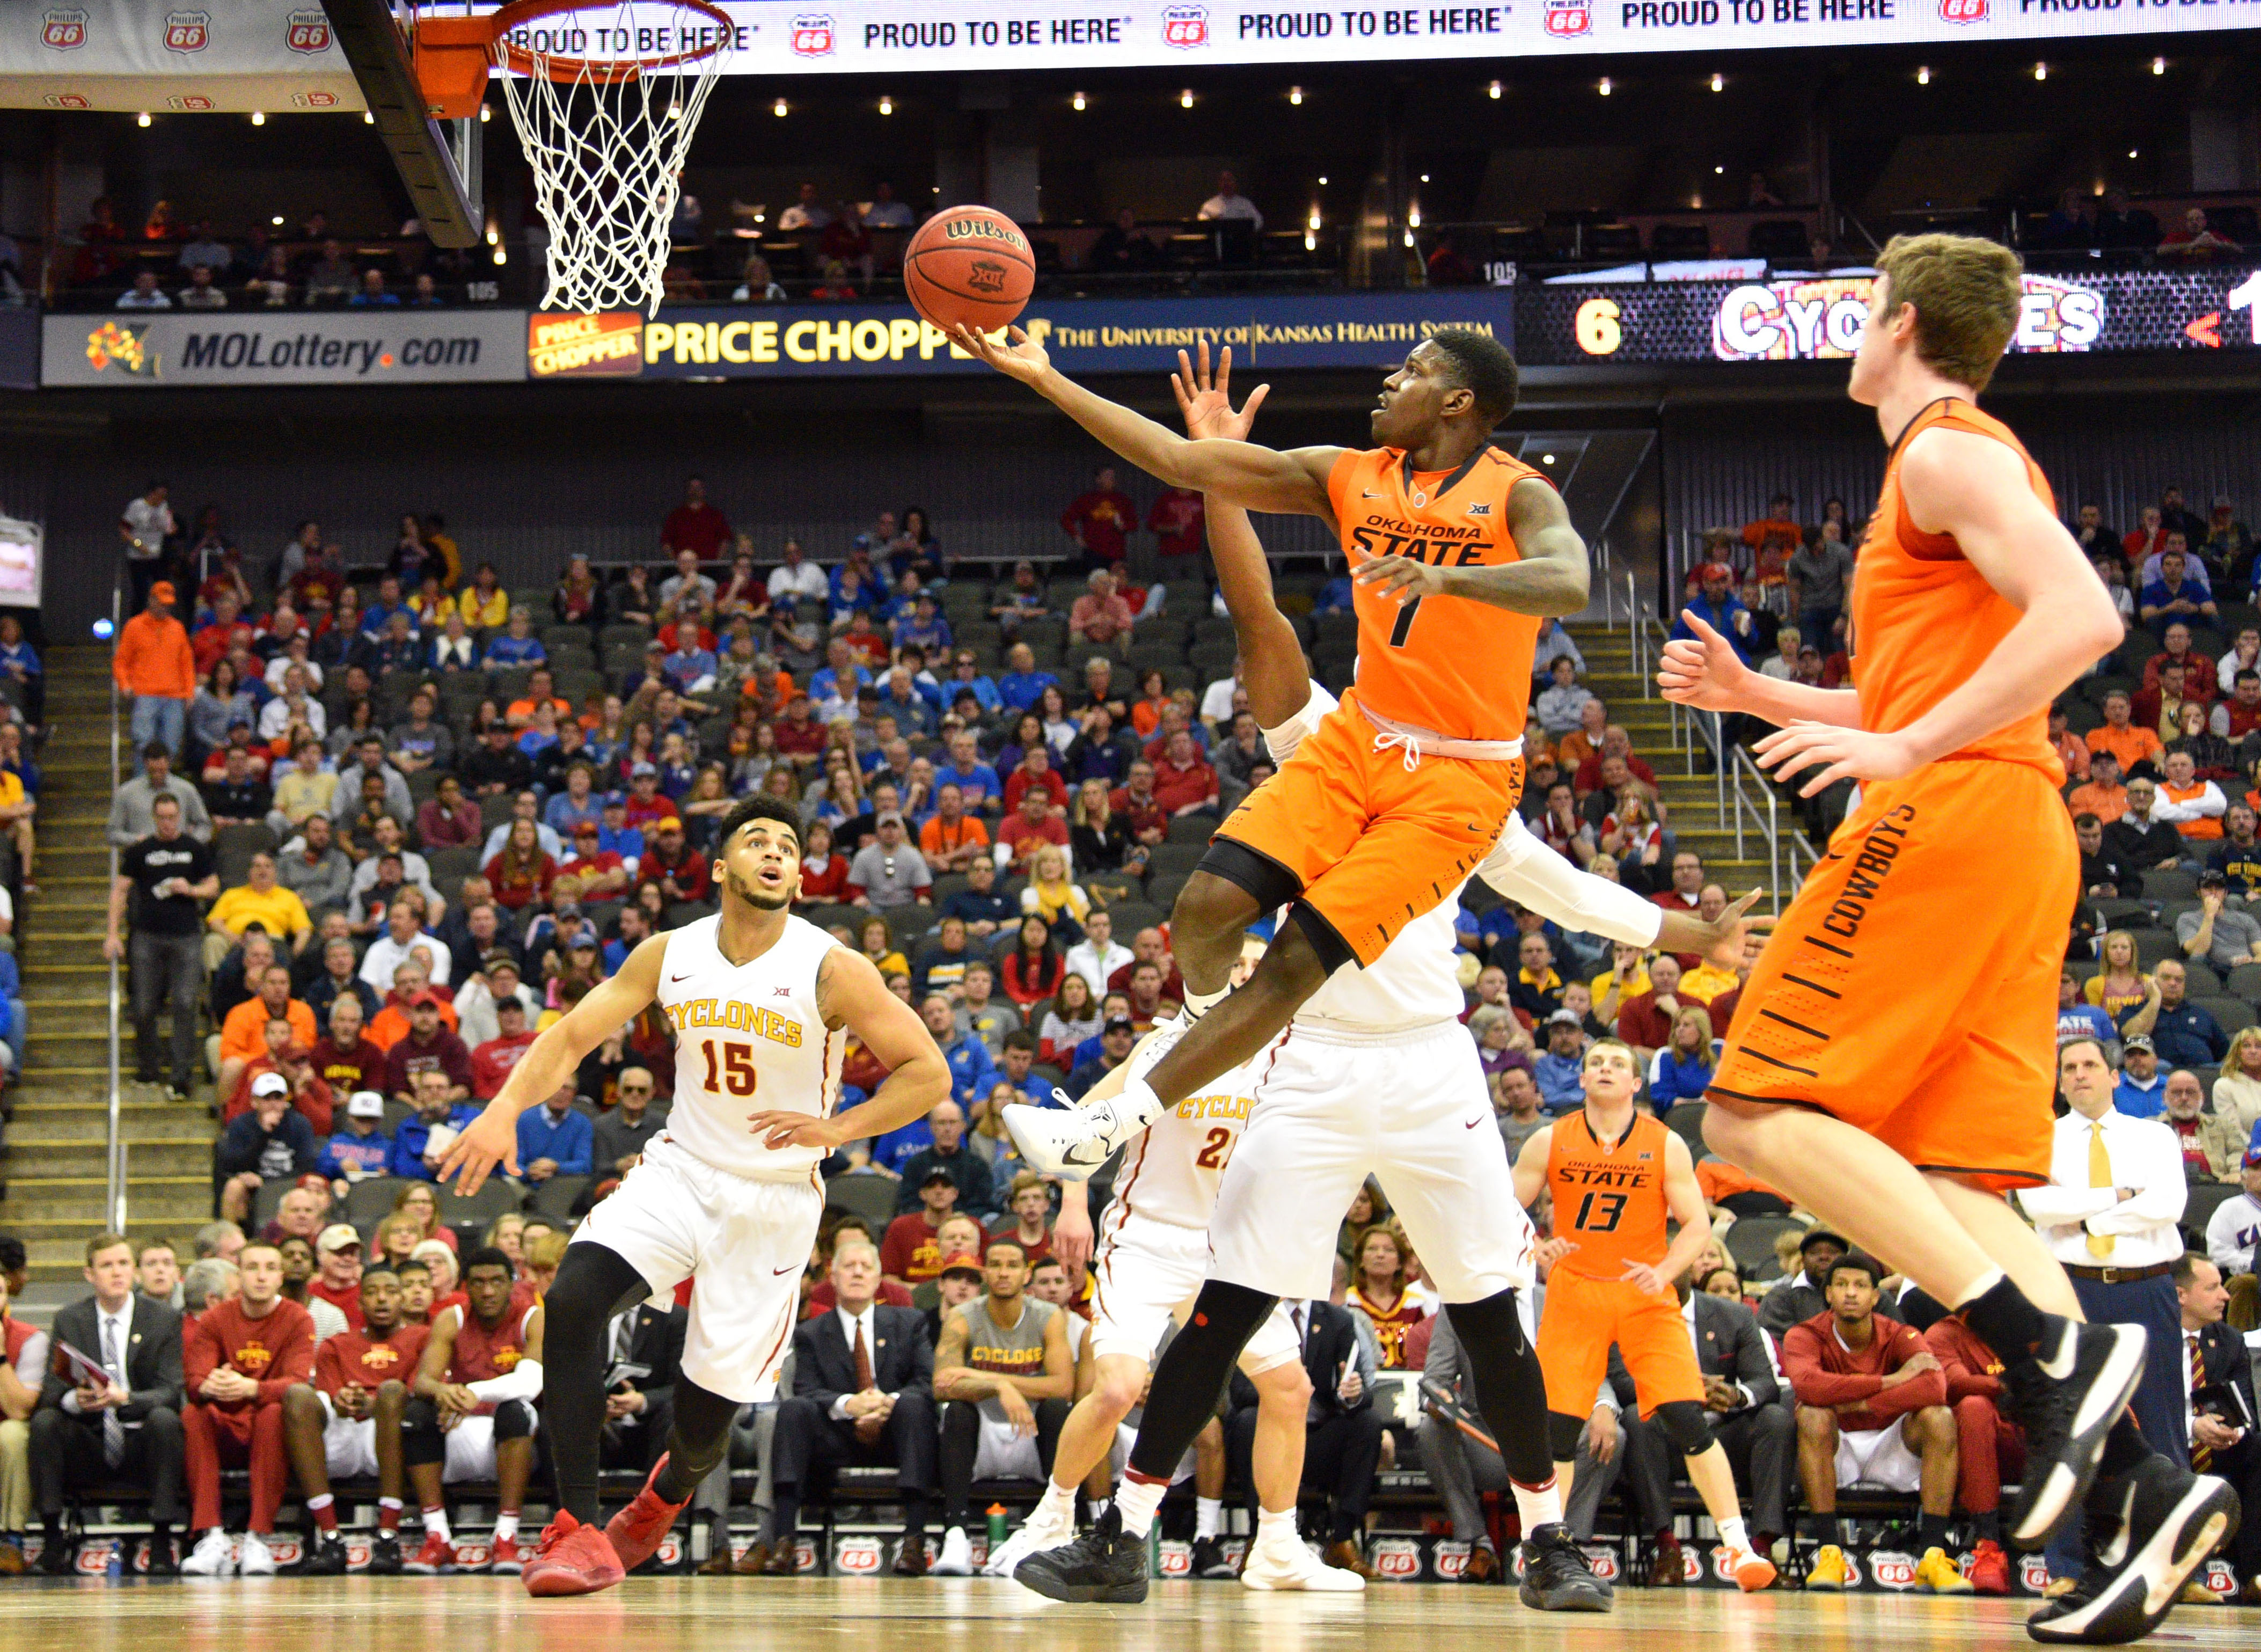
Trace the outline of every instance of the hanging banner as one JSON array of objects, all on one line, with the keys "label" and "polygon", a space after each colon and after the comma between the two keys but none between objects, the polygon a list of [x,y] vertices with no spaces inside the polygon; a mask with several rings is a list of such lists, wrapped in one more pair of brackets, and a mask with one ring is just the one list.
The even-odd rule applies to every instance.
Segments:
[{"label": "hanging banner", "polygon": [[364,100],[319,0],[11,0],[0,8],[0,107],[162,113],[363,111]]},{"label": "hanging banner", "polygon": [[395,309],[319,312],[254,311],[189,313],[137,311],[45,317],[40,382],[47,387],[263,386],[325,384],[382,385],[521,379],[525,374],[524,311]]}]

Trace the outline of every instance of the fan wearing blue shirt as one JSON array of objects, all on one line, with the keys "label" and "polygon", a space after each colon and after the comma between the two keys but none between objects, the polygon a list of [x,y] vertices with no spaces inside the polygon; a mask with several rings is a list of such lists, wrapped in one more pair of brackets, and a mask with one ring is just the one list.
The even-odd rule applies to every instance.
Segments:
[{"label": "fan wearing blue shirt", "polygon": [[996,1078],[996,1067],[984,1044],[970,1033],[959,1034],[952,1005],[945,995],[930,994],[921,1007],[922,1016],[944,1055],[951,1074],[953,1096],[961,1106],[969,1110],[977,1099],[986,1098]]},{"label": "fan wearing blue shirt", "polygon": [[[818,704],[835,700],[852,702],[855,690],[872,684],[872,672],[857,662],[852,650],[847,642],[836,638],[828,648],[828,665],[818,669],[811,677],[808,691],[811,701]],[[849,686],[843,691],[843,682]]]},{"label": "fan wearing blue shirt", "polygon": [[556,1175],[584,1175],[591,1173],[593,1152],[593,1127],[587,1117],[573,1109],[574,1092],[571,1085],[563,1086],[540,1106],[520,1116],[517,1124],[518,1151],[522,1176],[537,1184]]},{"label": "fan wearing blue shirt", "polygon": [[1030,708],[1037,701],[1045,687],[1058,686],[1058,679],[1053,673],[1036,671],[1034,653],[1026,643],[1016,643],[1008,652],[1008,664],[1010,669],[997,680],[998,692],[1006,707],[1016,713]]},{"label": "fan wearing blue shirt", "polygon": [[949,762],[936,766],[935,781],[937,789],[946,783],[958,786],[967,813],[980,814],[994,812],[1001,805],[1001,784],[996,769],[979,758],[976,736],[962,729],[951,736]]},{"label": "fan wearing blue shirt", "polygon": [[1748,611],[1733,592],[1733,571],[1723,564],[1706,564],[1698,570],[1701,595],[1686,604],[1669,633],[1674,640],[1696,640],[1697,634],[1690,624],[1690,615],[1700,619],[1729,642],[1745,664],[1749,664],[1753,623]]},{"label": "fan wearing blue shirt", "polygon": [[2131,1117],[2147,1119],[2161,1117],[2164,1110],[2165,1075],[2159,1069],[2158,1059],[2150,1036],[2135,1033],[2124,1039],[2122,1069],[2114,1094],[2114,1105],[2116,1110]]},{"label": "fan wearing blue shirt", "polygon": [[420,1103],[419,1111],[397,1125],[387,1173],[397,1177],[431,1182],[437,1181],[436,1169],[425,1162],[425,1153],[431,1131],[443,1125],[459,1131],[477,1117],[480,1110],[468,1103],[450,1103],[444,1090],[434,1089],[427,1104]]},{"label": "fan wearing blue shirt", "polygon": [[1545,1106],[1551,1114],[1563,1114],[1583,1106],[1584,1095],[1581,1076],[1585,1039],[1576,1014],[1560,1009],[1549,1016],[1545,1027],[1548,1049],[1534,1062],[1534,1076]]}]

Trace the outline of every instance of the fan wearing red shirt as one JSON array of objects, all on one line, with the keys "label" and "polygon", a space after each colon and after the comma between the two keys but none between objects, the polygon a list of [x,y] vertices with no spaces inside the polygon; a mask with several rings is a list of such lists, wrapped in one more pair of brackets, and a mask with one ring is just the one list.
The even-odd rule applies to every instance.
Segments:
[{"label": "fan wearing red shirt", "polygon": [[671,815],[659,821],[647,838],[647,851],[639,862],[637,885],[656,885],[669,901],[695,901],[706,898],[712,887],[712,860],[688,847],[680,819]]},{"label": "fan wearing red shirt", "polygon": [[[665,819],[680,819],[674,801],[659,793],[657,767],[647,762],[638,762],[631,771],[629,788],[624,802],[624,824],[641,829],[649,828]],[[647,843],[652,834],[645,830]]]},{"label": "fan wearing red shirt", "polygon": [[1133,841],[1150,845],[1162,841],[1168,826],[1168,813],[1161,808],[1154,794],[1154,765],[1142,758],[1132,763],[1126,776],[1126,784],[1110,794],[1109,807],[1112,812],[1124,815]]},{"label": "fan wearing red shirt", "polygon": [[362,1244],[356,1229],[342,1221],[323,1227],[315,1241],[318,1267],[317,1277],[309,1282],[308,1294],[328,1303],[343,1315],[349,1329],[359,1329],[363,1322],[360,1299],[362,1268]]},{"label": "fan wearing red shirt", "polygon": [[707,501],[703,479],[695,476],[687,478],[685,502],[669,513],[663,524],[661,546],[671,555],[688,548],[704,562],[715,561],[732,537],[730,527],[723,514]]},{"label": "fan wearing red shirt", "polygon": [[1122,563],[1127,553],[1127,535],[1138,522],[1135,501],[1119,490],[1115,469],[1105,465],[1095,472],[1093,487],[1070,502],[1060,520],[1064,530],[1085,549],[1087,565],[1093,567]]},{"label": "fan wearing red shirt", "polygon": [[405,1484],[400,1420],[427,1330],[406,1322],[400,1278],[381,1261],[363,1273],[359,1289],[360,1326],[321,1341],[315,1352],[312,1381],[289,1390],[284,1401],[284,1433],[306,1509],[319,1530],[312,1550],[301,1564],[304,1575],[340,1576],[348,1569],[345,1550],[339,1539],[331,1476],[378,1478],[378,1533],[367,1569],[373,1575],[395,1575],[403,1569],[397,1538]]},{"label": "fan wearing red shirt", "polygon": [[818,822],[808,828],[807,849],[802,860],[802,873],[799,899],[803,905],[824,902],[844,902],[847,898],[847,874],[850,860],[846,855],[833,852],[830,828]]},{"label": "fan wearing red shirt", "polygon": [[471,1052],[472,1096],[481,1101],[492,1100],[526,1052],[535,1043],[538,1035],[526,1026],[526,1009],[523,1001],[514,995],[499,999],[494,1006],[499,1036],[479,1045]]},{"label": "fan wearing red shirt", "polygon": [[1586,757],[1579,765],[1573,779],[1574,791],[1582,798],[1604,786],[1601,765],[1604,758],[1612,755],[1622,758],[1631,776],[1651,786],[1657,785],[1654,769],[1631,752],[1630,736],[1620,725],[1605,725],[1600,749]]},{"label": "fan wearing red shirt", "polygon": [[222,1465],[249,1467],[252,1495],[248,1529],[238,1564],[251,1571],[273,1569],[266,1544],[286,1489],[288,1462],[283,1424],[284,1395],[312,1375],[315,1348],[313,1322],[308,1310],[283,1297],[283,1259],[278,1247],[255,1240],[239,1253],[240,1296],[208,1304],[184,1347],[183,1465],[192,1500],[192,1526],[199,1537],[183,1570],[192,1575],[221,1575],[228,1569],[227,1536],[222,1526],[219,1476]]},{"label": "fan wearing red shirt", "polygon": [[1170,736],[1162,759],[1155,765],[1154,796],[1158,807],[1173,817],[1205,809],[1215,811],[1219,802],[1219,785],[1216,769],[1201,757],[1189,732],[1181,730]]},{"label": "fan wearing red shirt", "polygon": [[1977,1592],[2006,1595],[2010,1592],[2007,1558],[2000,1545],[1999,1509],[2002,1482],[2021,1480],[2025,1464],[2024,1431],[2003,1417],[2000,1409],[2004,1362],[1956,1314],[1935,1322],[1924,1334],[1924,1343],[1941,1364],[1958,1439],[1958,1501],[1977,1526],[1978,1539],[1970,1577]]},{"label": "fan wearing red shirt", "polygon": [[1047,788],[1032,786],[1023,793],[1018,812],[1004,817],[997,832],[997,842],[1010,851],[1014,871],[1025,873],[1035,851],[1046,844],[1066,847],[1070,838],[1066,822],[1052,814],[1052,793]]},{"label": "fan wearing red shirt", "polygon": [[1060,795],[1067,790],[1064,778],[1054,771],[1049,749],[1039,743],[1026,748],[1020,761],[1005,777],[1001,789],[1004,811],[1008,815],[1020,808],[1023,798],[1031,787],[1042,788],[1050,796]]},{"label": "fan wearing red shirt", "polygon": [[1158,496],[1148,514],[1146,528],[1157,536],[1157,553],[1165,557],[1196,555],[1203,549],[1205,529],[1205,507],[1202,495],[1195,491],[1172,486]]},{"label": "fan wearing red shirt", "polygon": [[799,763],[812,762],[822,756],[827,738],[826,729],[811,715],[811,704],[806,693],[795,691],[786,703],[785,715],[772,726],[779,753]]}]

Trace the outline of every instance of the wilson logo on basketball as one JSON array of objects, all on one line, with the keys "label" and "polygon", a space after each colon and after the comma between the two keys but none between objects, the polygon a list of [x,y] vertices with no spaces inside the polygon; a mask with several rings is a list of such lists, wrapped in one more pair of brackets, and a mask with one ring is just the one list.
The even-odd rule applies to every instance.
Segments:
[{"label": "wilson logo on basketball", "polygon": [[1592,16],[1590,0],[1546,0],[1544,10],[1544,29],[1548,35],[1559,38],[1578,37],[1590,33],[1592,26]]},{"label": "wilson logo on basketball", "polygon": [[1939,0],[1938,13],[1941,21],[1951,25],[1974,25],[1986,21],[1990,14],[1991,0]]},{"label": "wilson logo on basketball", "polygon": [[309,54],[319,54],[328,50],[332,42],[331,27],[327,15],[319,10],[293,11],[285,18],[285,45],[292,51]]},{"label": "wilson logo on basketball", "polygon": [[806,57],[815,57],[832,54],[836,46],[834,20],[826,15],[807,15],[793,18],[790,26],[790,47],[795,54]]},{"label": "wilson logo on basketball", "polygon": [[[60,9],[48,10],[43,16],[42,46],[54,50],[73,50],[85,46],[88,36],[88,11],[79,8]],[[66,107],[84,107],[84,104],[67,104]]]},{"label": "wilson logo on basketball", "polygon": [[1421,1570],[1419,1547],[1408,1539],[1381,1539],[1370,1545],[1370,1562],[1380,1577],[1387,1580],[1403,1582],[1418,1578]]},{"label": "wilson logo on basketball", "polygon": [[209,14],[204,11],[177,11],[167,13],[164,21],[164,44],[167,50],[177,53],[192,53],[204,50],[209,42]]},{"label": "wilson logo on basketball", "polygon": [[[945,240],[951,241],[982,240],[994,241],[1024,253],[1028,252],[1028,244],[1024,237],[1016,231],[985,219],[963,218],[951,219],[945,226]],[[986,263],[976,263],[975,269],[995,269],[1000,267]]]},{"label": "wilson logo on basketball", "polygon": [[1161,14],[1162,36],[1165,44],[1174,48],[1194,49],[1208,46],[1209,38],[1207,10],[1203,6],[1193,4],[1174,4],[1165,7]]}]

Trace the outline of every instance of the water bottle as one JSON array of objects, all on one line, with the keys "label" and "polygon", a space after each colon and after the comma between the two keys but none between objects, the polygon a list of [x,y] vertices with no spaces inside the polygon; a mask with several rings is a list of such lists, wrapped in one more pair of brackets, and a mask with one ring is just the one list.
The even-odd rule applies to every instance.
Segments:
[{"label": "water bottle", "polygon": [[987,1511],[987,1538],[989,1555],[994,1556],[999,1553],[1007,1541],[1007,1512],[1001,1504],[993,1503]]},{"label": "water bottle", "polygon": [[112,1582],[119,1580],[123,1573],[123,1542],[118,1542],[111,1544],[105,1568],[105,1577]]},{"label": "water bottle", "polygon": [[1164,1574],[1161,1562],[1159,1514],[1150,1524],[1146,1540],[1147,1577],[1159,1580]]}]

